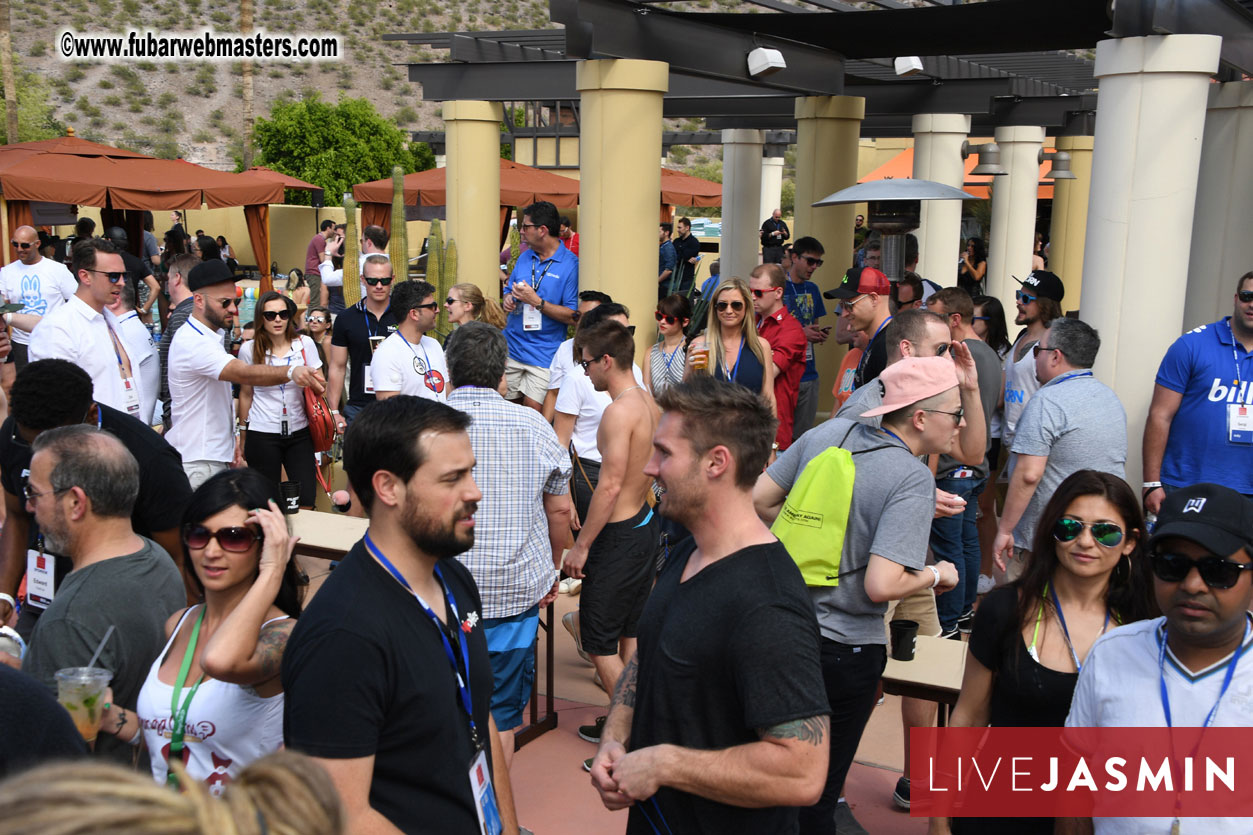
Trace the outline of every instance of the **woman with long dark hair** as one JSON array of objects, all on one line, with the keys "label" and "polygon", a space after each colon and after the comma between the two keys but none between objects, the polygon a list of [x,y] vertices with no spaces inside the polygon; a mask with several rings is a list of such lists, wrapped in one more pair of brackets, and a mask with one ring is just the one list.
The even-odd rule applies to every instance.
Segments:
[{"label": "woman with long dark hair", "polygon": [[[313,508],[317,486],[314,468],[314,452],[304,405],[302,388],[290,383],[263,387],[241,385],[238,406],[245,461],[278,485],[284,468],[289,479],[300,483],[300,507]],[[238,358],[250,364],[293,367],[300,364],[319,370],[322,364],[316,345],[310,337],[298,335],[296,327],[297,306],[295,302],[275,291],[263,293],[257,304],[254,321],[254,338],[242,343]]]},{"label": "woman with long dark hair", "polygon": [[686,332],[693,314],[691,303],[686,296],[676,293],[663,298],[659,303],[655,312],[660,341],[651,348],[643,370],[646,388],[655,396],[667,388],[683,380],[686,361],[683,352]]},{"label": "woman with long dark hair", "polygon": [[[1121,478],[1093,470],[1080,470],[1064,480],[1048,502],[1037,525],[1031,556],[1024,574],[1018,580],[987,595],[978,608],[970,640],[961,692],[949,723],[951,727],[1063,727],[1080,670],[1094,641],[1111,628],[1157,615],[1143,549],[1146,536],[1138,497]],[[1053,833],[1052,819],[954,819],[932,818],[931,833]]]},{"label": "woman with long dark hair", "polygon": [[973,296],[974,314],[973,329],[979,337],[1003,358],[1012,346],[1008,337],[1007,322],[1002,304],[996,297],[987,295]]},{"label": "woman with long dark hair", "polygon": [[985,245],[980,237],[972,237],[967,240],[967,245],[960,262],[958,274],[958,286],[965,290],[973,296],[983,292],[983,282],[987,269],[987,254]]},{"label": "woman with long dark hair", "polygon": [[[283,695],[279,671],[284,648],[301,610],[302,583],[291,555],[295,544],[277,502],[277,487],[252,469],[233,469],[215,475],[195,490],[183,516],[182,533],[186,561],[205,602],[176,612],[166,623],[167,645],[151,667],[134,711],[111,707],[100,728],[129,741],[141,732],[149,750],[155,780],[168,781],[170,759],[181,759],[191,780],[207,783],[218,792],[249,763],[282,748]],[[212,733],[185,734],[186,729],[213,728]]]}]

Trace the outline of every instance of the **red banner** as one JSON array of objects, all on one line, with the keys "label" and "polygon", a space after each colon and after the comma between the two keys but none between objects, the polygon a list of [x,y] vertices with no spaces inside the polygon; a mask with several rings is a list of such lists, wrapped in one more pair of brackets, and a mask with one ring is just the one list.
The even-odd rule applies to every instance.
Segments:
[{"label": "red banner", "polygon": [[1253,817],[1253,728],[915,728],[911,730],[911,816],[961,817]]}]

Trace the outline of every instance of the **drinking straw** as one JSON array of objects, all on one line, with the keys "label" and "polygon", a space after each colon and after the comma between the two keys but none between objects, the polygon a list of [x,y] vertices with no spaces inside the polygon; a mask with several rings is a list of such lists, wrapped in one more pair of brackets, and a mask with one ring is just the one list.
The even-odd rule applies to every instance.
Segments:
[{"label": "drinking straw", "polygon": [[94,667],[107,642],[111,636],[115,628],[113,625],[110,625],[101,641],[90,660],[87,666],[89,668]]}]

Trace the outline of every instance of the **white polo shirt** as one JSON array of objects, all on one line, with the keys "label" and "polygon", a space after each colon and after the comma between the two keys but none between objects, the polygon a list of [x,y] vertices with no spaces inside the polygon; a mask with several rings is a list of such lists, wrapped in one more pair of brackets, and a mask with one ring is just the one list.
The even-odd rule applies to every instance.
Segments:
[{"label": "white polo shirt", "polygon": [[234,456],[234,409],[229,382],[218,379],[222,369],[234,359],[223,347],[224,331],[211,329],[192,315],[176,332],[170,346],[168,361],[168,375],[173,425],[165,437],[179,452],[185,465],[195,461],[230,463]]},{"label": "white polo shirt", "polygon": [[374,353],[370,366],[375,392],[396,392],[446,402],[449,387],[446,360],[441,346],[436,340],[425,335],[416,343],[409,343],[400,332],[396,331],[387,337]]},{"label": "white polo shirt", "polygon": [[[77,292],[78,284],[69,270],[62,264],[47,258],[42,258],[30,267],[17,260],[0,269],[0,292],[8,303],[21,303],[25,305],[20,313],[46,316],[69,300]],[[12,341],[18,344],[30,344],[31,334],[15,327],[12,331]]]},{"label": "white polo shirt", "polygon": [[[136,398],[132,403],[142,403],[144,396],[140,365],[140,359],[145,352],[143,347],[127,337],[113,313],[106,309],[99,313],[76,295],[41,319],[32,333],[29,345],[30,362],[55,358],[64,359],[78,365],[93,379],[93,400],[128,413],[128,394],[119,359],[110,335],[110,328],[117,335],[128,356],[134,377],[130,382]],[[140,412],[136,408],[133,412],[137,418]]]},{"label": "white polo shirt", "polygon": [[[308,427],[303,389],[291,381],[279,385],[267,386],[254,386],[252,390],[252,401],[248,416],[249,430],[258,432],[281,434],[283,420],[287,421],[289,434]],[[321,361],[314,342],[309,336],[301,336],[300,341],[291,345],[287,353],[281,356],[266,354],[266,364],[277,367],[287,367],[305,365],[312,369],[321,369]],[[252,365],[254,340],[247,340],[240,346],[239,360]]]},{"label": "white polo shirt", "polygon": [[141,386],[141,411],[139,418],[149,425],[160,422],[160,418],[155,418],[157,402],[160,389],[160,371],[159,352],[147,327],[140,319],[138,312],[132,310],[118,317],[119,332],[127,346],[133,368]]}]

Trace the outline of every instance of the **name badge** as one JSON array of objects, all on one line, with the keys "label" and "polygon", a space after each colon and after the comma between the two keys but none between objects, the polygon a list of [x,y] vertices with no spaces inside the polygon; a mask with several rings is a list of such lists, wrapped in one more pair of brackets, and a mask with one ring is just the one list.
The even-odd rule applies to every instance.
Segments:
[{"label": "name badge", "polygon": [[55,590],[55,565],[56,559],[53,555],[44,553],[34,549],[29,549],[27,555],[26,586],[27,604],[37,608],[46,608],[53,601]]},{"label": "name badge", "polygon": [[522,312],[523,320],[523,327],[524,331],[541,331],[543,315],[538,308],[529,304],[524,304]]},{"label": "name badge", "polygon": [[806,363],[813,362],[814,358],[814,354],[813,343],[806,342],[805,349],[805,359]]},{"label": "name badge", "polygon": [[1229,442],[1239,444],[1253,444],[1253,408],[1242,404],[1228,404],[1227,409],[1228,436]]},{"label": "name badge", "polygon": [[373,395],[375,391],[371,367],[369,364],[363,365],[364,379],[364,393]]},{"label": "name badge", "polygon": [[503,828],[485,752],[481,747],[472,760],[468,774],[482,835],[501,835]]},{"label": "name badge", "polygon": [[125,411],[130,415],[138,418],[140,413],[141,405],[138,390],[132,377],[123,378]]}]

